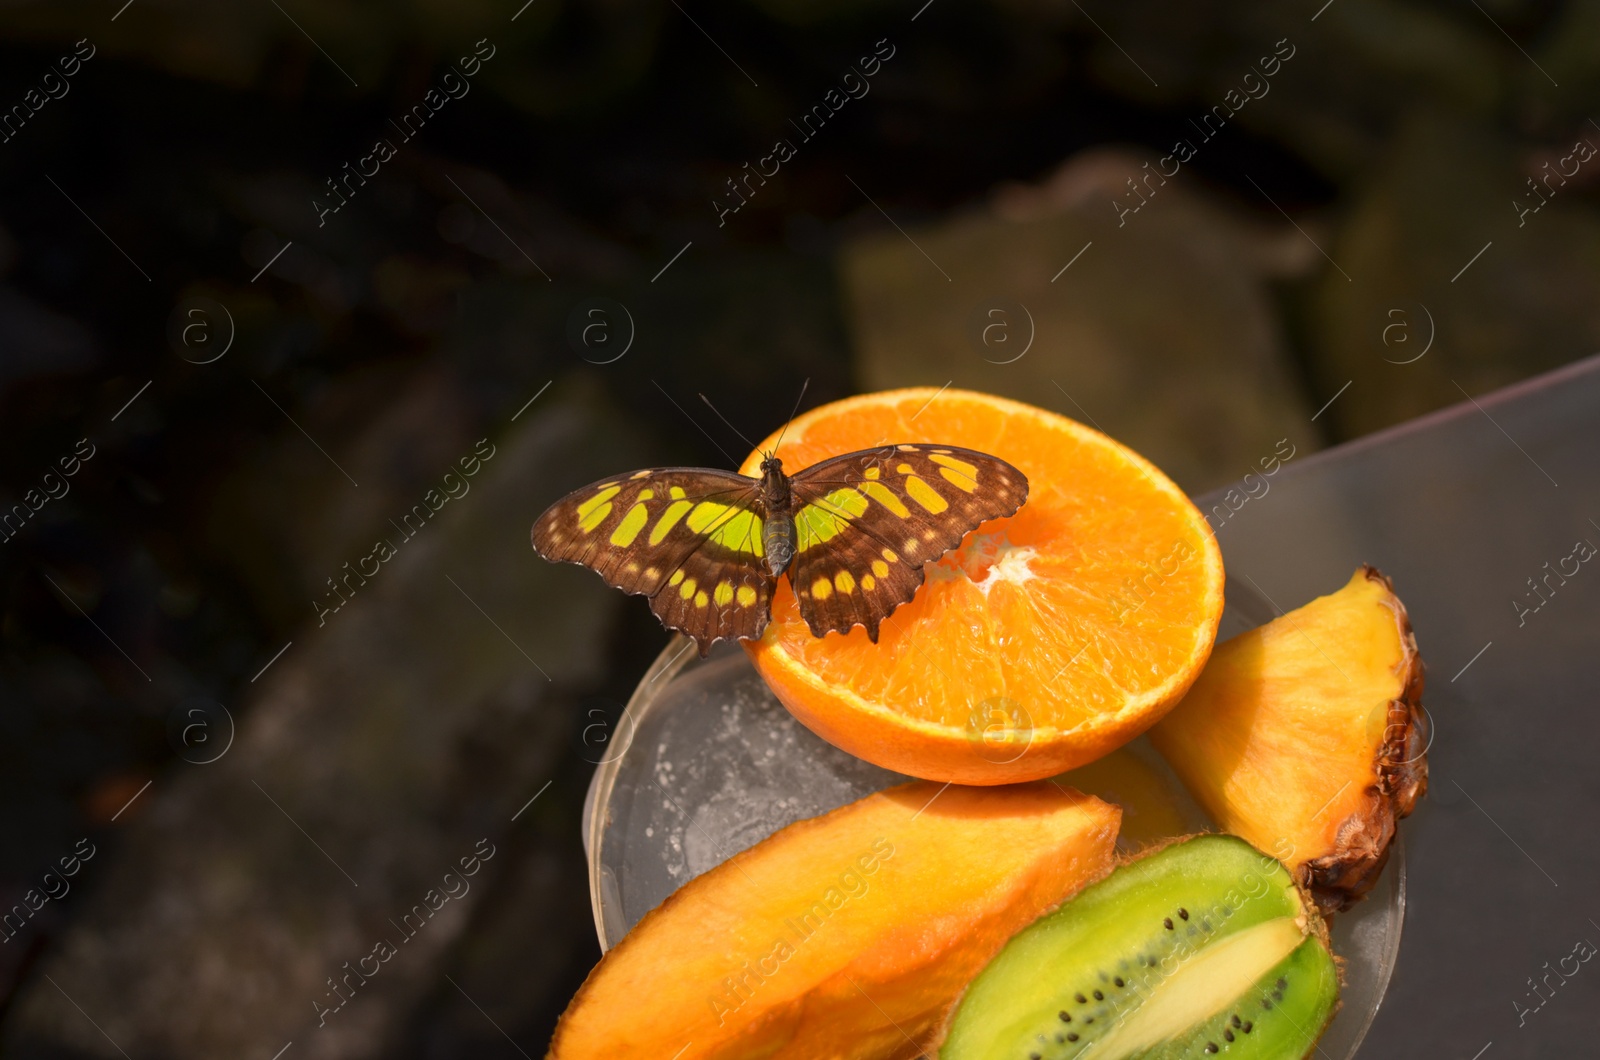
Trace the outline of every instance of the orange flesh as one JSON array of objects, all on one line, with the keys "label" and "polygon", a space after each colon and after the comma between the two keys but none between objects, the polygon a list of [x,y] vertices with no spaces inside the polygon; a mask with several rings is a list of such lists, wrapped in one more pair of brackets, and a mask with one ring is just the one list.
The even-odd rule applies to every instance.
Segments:
[{"label": "orange flesh", "polygon": [[979,790],[915,782],[867,797],[824,816],[797,823],[685,885],[604,956],[560,1020],[549,1056],[558,1060],[589,1058],[880,1058],[917,1056],[966,985],[1016,931],[1111,870],[1120,813],[1115,807],[1049,783]]},{"label": "orange flesh", "polygon": [[[960,547],[927,567],[926,584],[884,623],[876,646],[860,628],[818,639],[809,634],[787,582],[780,583],[767,633],[750,647],[758,667],[781,700],[814,731],[860,757],[913,775],[976,785],[1045,777],[1093,760],[1144,731],[1181,696],[1208,655],[1223,602],[1221,555],[1202,517],[1170,480],[1130,450],[1066,417],[987,395],[927,389],[869,395],[813,410],[790,425],[778,453],[790,473],[827,457],[886,443],[949,443],[992,453],[1029,476],[1029,500],[1015,516],[981,525]],[[760,456],[752,456],[743,470],[753,472]]]},{"label": "orange flesh", "polygon": [[1395,817],[1409,812],[1411,796],[1395,799],[1384,758],[1396,726],[1411,724],[1403,702],[1420,694],[1420,671],[1404,612],[1381,576],[1371,577],[1363,569],[1342,589],[1219,646],[1186,698],[1149,735],[1199,801],[1222,827],[1294,867],[1346,856],[1353,845],[1378,845],[1376,867],[1380,869]]}]

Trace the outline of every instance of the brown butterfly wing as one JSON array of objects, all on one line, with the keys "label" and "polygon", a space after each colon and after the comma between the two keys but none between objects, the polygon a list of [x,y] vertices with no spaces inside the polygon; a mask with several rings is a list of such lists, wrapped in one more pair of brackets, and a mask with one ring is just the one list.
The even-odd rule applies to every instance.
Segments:
[{"label": "brown butterfly wing", "polygon": [[1029,485],[1023,473],[1003,460],[977,451],[946,445],[890,445],[829,459],[798,472],[790,481],[796,500],[797,554],[789,572],[801,613],[814,637],[864,624],[872,641],[876,642],[880,623],[911,598],[924,581],[924,565],[960,544],[965,535],[985,521],[1014,514],[1026,500]]},{"label": "brown butterfly wing", "polygon": [[547,560],[579,563],[597,572],[607,583],[626,592],[650,597],[651,609],[666,627],[694,638],[703,656],[717,639],[758,637],[769,621],[773,578],[763,562],[759,482],[741,475],[708,469],[662,468],[605,479],[576,490],[549,507],[533,524],[532,547]]}]

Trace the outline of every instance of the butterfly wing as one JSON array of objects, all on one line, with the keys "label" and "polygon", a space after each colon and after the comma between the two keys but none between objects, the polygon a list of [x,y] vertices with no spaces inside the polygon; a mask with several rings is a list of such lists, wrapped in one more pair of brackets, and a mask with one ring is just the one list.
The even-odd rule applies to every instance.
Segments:
[{"label": "butterfly wing", "polygon": [[1026,500],[1029,485],[1023,473],[998,457],[954,446],[901,444],[847,454],[807,467],[792,477],[791,487],[796,499],[796,557],[789,571],[801,612],[814,637],[864,624],[872,641],[876,642],[880,622],[913,596],[924,579],[924,563],[938,559],[984,521],[1014,514]]},{"label": "butterfly wing", "polygon": [[771,593],[775,580],[764,564],[758,481],[735,473],[706,469],[662,468],[605,479],[568,494],[545,511],[532,526],[533,547],[544,559],[577,563],[596,571],[607,583],[626,592],[650,597],[651,609],[665,626],[694,638],[703,656],[717,639],[758,637],[769,621]]}]

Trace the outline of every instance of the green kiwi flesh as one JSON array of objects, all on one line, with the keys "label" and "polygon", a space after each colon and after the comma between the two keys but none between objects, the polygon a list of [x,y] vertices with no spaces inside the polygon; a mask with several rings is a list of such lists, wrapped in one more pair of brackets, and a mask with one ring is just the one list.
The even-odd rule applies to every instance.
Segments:
[{"label": "green kiwi flesh", "polygon": [[1016,935],[969,986],[951,1020],[939,1060],[1116,1060],[1127,1057],[1156,1060],[1223,1055],[1242,1060],[1298,1060],[1310,1054],[1338,1005],[1338,974],[1317,915],[1282,864],[1233,836],[1207,835],[1183,840],[1125,866]]}]

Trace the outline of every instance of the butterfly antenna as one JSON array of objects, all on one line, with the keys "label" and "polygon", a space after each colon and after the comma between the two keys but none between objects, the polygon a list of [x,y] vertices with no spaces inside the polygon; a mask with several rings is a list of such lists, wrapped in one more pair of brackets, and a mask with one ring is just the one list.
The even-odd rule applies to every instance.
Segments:
[{"label": "butterfly antenna", "polygon": [[703,392],[699,394],[702,401],[736,434],[744,441],[746,445],[753,449],[756,447],[743,433],[715,408]]},{"label": "butterfly antenna", "polygon": [[740,462],[736,460],[716,441],[714,437],[701,426],[657,381],[651,380],[656,386],[681,413],[707,437],[718,450],[737,468]]},{"label": "butterfly antenna", "polygon": [[803,400],[804,395],[809,384],[809,376],[803,383],[801,390],[790,416],[784,425],[773,448],[774,453],[780,448],[785,433],[797,414],[799,405]]}]

